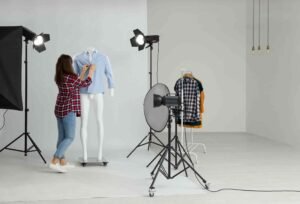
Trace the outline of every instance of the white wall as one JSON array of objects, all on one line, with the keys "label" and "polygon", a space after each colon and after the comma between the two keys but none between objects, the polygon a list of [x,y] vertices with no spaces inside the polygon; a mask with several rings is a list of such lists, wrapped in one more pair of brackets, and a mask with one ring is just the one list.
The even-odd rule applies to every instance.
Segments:
[{"label": "white wall", "polygon": [[[300,7],[300,1],[296,0],[285,1],[279,0],[272,0],[270,3],[270,41],[271,51],[268,55],[264,52],[252,54],[250,51],[252,44],[252,5],[249,1],[248,8],[248,38],[247,48],[248,52],[247,57],[247,131],[253,133],[296,146],[300,146],[300,139],[299,135],[300,129],[300,105],[300,82],[299,78],[300,74],[299,64],[300,48],[300,27],[299,29],[300,19],[299,9]],[[262,25],[262,44],[265,49],[265,25]],[[265,7],[266,1],[262,1],[262,11],[265,11]],[[265,23],[265,18],[262,13],[262,18]]]},{"label": "white wall", "polygon": [[[173,93],[173,88],[176,81],[180,76],[180,70],[183,68],[192,71],[195,76],[202,81],[206,95],[205,105],[204,124],[202,131],[245,131],[245,110],[246,84],[245,80],[246,64],[246,0],[188,0],[184,1],[180,0],[148,0],[148,26],[149,34],[160,34],[160,40],[159,81],[166,84]],[[154,46],[154,54],[156,54],[157,45]],[[156,65],[156,57],[153,64]]]},{"label": "white wall", "polygon": [[[147,87],[145,80],[147,76],[147,55],[143,52],[138,52],[130,46],[129,38],[133,35],[132,30],[137,27],[147,31],[147,10],[146,0],[90,0],[86,1],[74,0],[53,0],[49,1],[43,0],[1,0],[0,5],[0,26],[22,25],[38,33],[43,32],[50,33],[51,41],[46,44],[47,50],[40,54],[31,49],[32,45],[29,46],[29,132],[41,149],[49,149],[54,151],[57,134],[56,120],[53,112],[57,93],[57,88],[54,82],[55,64],[60,54],[64,53],[72,55],[92,46],[109,56],[114,74],[116,87],[115,94],[113,98],[106,94],[104,100],[105,148],[112,148],[117,145],[133,147],[145,134],[147,130],[142,108],[143,100]],[[22,112],[14,111],[8,111],[7,116],[6,127],[0,134],[0,146],[2,147],[24,131],[24,121]],[[92,112],[90,119],[90,131],[89,146],[94,149],[97,140],[96,135],[95,116]],[[80,121],[78,118],[77,137],[72,149],[80,149],[79,130]]]}]

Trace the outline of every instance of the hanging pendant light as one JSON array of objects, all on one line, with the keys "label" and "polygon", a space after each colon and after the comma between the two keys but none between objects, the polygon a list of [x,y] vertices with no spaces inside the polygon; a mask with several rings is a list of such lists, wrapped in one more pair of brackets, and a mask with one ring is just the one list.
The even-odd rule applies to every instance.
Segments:
[{"label": "hanging pendant light", "polygon": [[266,49],[268,53],[270,50],[269,35],[269,0],[267,0],[267,44]]},{"label": "hanging pendant light", "polygon": [[262,30],[260,28],[261,24],[260,26],[261,22],[260,24],[261,12],[261,0],[259,0],[258,11],[258,48],[257,48],[259,52],[261,50],[260,39],[260,34],[261,34],[260,30]]},{"label": "hanging pendant light", "polygon": [[255,22],[255,0],[253,0],[253,4],[252,19],[252,52],[255,52],[255,44],[254,46],[255,40],[255,24],[254,26]]}]

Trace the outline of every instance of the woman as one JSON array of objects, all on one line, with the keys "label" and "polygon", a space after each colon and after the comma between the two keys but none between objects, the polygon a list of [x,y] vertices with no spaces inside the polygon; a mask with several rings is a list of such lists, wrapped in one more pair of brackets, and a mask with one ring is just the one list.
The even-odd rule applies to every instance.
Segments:
[{"label": "woman", "polygon": [[71,57],[63,54],[58,59],[56,64],[56,68],[55,81],[58,87],[59,91],[56,102],[55,109],[55,114],[57,119],[58,131],[58,135],[57,148],[49,167],[54,170],[62,173],[66,172],[67,163],[65,159],[65,153],[67,149],[70,145],[74,139],[75,135],[76,120],[76,116],[79,117],[81,113],[80,110],[80,105],[79,88],[89,86],[91,83],[92,76],[95,70],[95,66],[90,66],[89,72],[87,78],[84,80],[87,71],[89,67],[88,65],[83,65],[81,73],[79,77],[78,77],[73,70]]}]

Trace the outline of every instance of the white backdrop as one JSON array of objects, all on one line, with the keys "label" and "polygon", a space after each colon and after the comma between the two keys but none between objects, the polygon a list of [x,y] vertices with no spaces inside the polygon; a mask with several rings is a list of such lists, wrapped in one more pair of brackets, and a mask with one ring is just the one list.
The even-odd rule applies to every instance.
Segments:
[{"label": "white backdrop", "polygon": [[[202,81],[206,95],[203,128],[199,131],[216,132],[234,132],[245,131],[246,127],[245,115],[246,99],[246,6],[246,0],[190,0],[186,1],[178,0],[148,0],[148,26],[149,34],[160,34],[160,54],[159,77],[160,82],[167,84],[171,92],[174,92],[174,86],[176,81],[180,76],[180,70],[183,68],[193,72],[194,76]],[[156,53],[156,46],[153,52]]]},{"label": "white backdrop", "polygon": [[[187,1],[171,0],[160,1],[156,0],[96,0],[80,1],[56,0],[50,1],[42,0],[2,0],[0,4],[0,25],[23,25],[38,33],[42,32],[51,33],[51,40],[47,45],[47,50],[41,54],[29,49],[29,131],[40,146],[45,149],[54,149],[57,133],[56,121],[53,112],[57,91],[56,85],[53,80],[56,60],[61,53],[66,53],[72,55],[92,46],[110,57],[116,82],[115,97],[105,96],[104,113],[105,135],[105,149],[120,145],[133,147],[146,134],[148,129],[143,116],[143,100],[148,88],[148,73],[147,59],[148,51],[138,51],[130,46],[129,40],[132,36],[132,29],[139,28],[147,34],[157,34],[161,35],[160,50],[160,81],[167,84],[171,91],[180,74],[180,69],[185,68],[192,71],[203,83],[206,95],[206,110],[204,116],[204,128],[200,131],[216,132],[245,131],[246,89],[246,1],[232,0],[200,0],[191,0]],[[23,112],[10,111],[7,115],[7,124],[1,135],[0,146],[4,145],[23,131]],[[95,131],[94,114],[91,114],[90,121],[91,136],[89,141],[92,150],[96,142]],[[75,144],[71,147],[75,150],[80,148],[78,129]],[[154,57],[157,50],[155,44]],[[156,63],[154,61],[154,77]]]},{"label": "white backdrop", "polygon": [[[300,1],[296,0],[285,1],[277,0],[272,0],[270,3],[270,53],[266,53],[266,1],[262,1],[262,8],[261,42],[263,50],[259,53],[254,54],[249,50],[252,46],[252,4],[248,1],[248,44],[247,48],[248,52],[247,59],[247,131],[298,147],[300,146],[300,139],[299,135],[300,129],[300,119],[299,115],[300,109],[300,82],[299,78],[300,74],[299,63],[300,49],[299,45],[300,41],[299,37],[300,33],[299,25],[300,21],[299,6],[300,8]],[[256,36],[257,41],[257,31]]]},{"label": "white backdrop", "polygon": [[[104,101],[105,149],[117,146],[134,146],[146,134],[147,130],[143,112],[143,99],[148,87],[147,78],[147,52],[140,52],[130,46],[129,40],[133,35],[132,30],[138,27],[147,33],[147,19],[146,0],[91,0],[87,1],[75,0],[53,0],[49,1],[43,0],[1,0],[0,5],[0,26],[7,26],[22,25],[37,33],[43,32],[51,34],[51,41],[46,44],[47,50],[40,54],[31,49],[31,43],[29,47],[29,120],[29,131],[36,142],[43,149],[54,150],[57,136],[56,120],[53,112],[57,93],[57,88],[54,82],[55,64],[60,54],[65,53],[71,55],[82,51],[88,47],[93,46],[103,53],[109,56],[112,66],[116,86],[114,97],[110,97],[109,92],[105,94]],[[24,123],[23,112],[9,111],[7,114],[6,127],[0,134],[0,146],[2,147],[24,131]],[[90,149],[94,149],[97,140],[96,136],[95,115],[91,113],[89,127],[90,131],[89,142]],[[78,118],[76,141],[72,146],[73,150],[81,149],[79,137],[79,120]]]}]

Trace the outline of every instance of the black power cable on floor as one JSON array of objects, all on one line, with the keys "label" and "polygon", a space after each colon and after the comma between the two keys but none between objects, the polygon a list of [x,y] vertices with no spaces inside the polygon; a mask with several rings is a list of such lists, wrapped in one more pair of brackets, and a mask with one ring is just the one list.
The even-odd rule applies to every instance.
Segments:
[{"label": "black power cable on floor", "polygon": [[274,189],[268,190],[264,190],[252,189],[248,189],[232,188],[223,188],[215,190],[210,190],[210,189],[205,187],[201,182],[197,176],[195,175],[196,178],[199,183],[203,188],[209,192],[213,193],[217,193],[223,191],[236,191],[249,192],[253,192],[270,193],[275,193],[273,192],[280,193],[300,193],[300,190],[287,189],[283,189],[273,190]]},{"label": "black power cable on floor", "polygon": [[210,189],[205,187],[201,182],[197,176],[195,176],[197,180],[202,187],[209,192],[213,193],[217,193],[223,191],[235,191],[248,192],[252,192],[269,193],[300,193],[300,190],[287,189],[283,189],[273,190],[275,189],[267,190],[252,189],[248,189],[232,188],[223,188],[215,190],[210,190]]},{"label": "black power cable on floor", "polygon": [[205,189],[210,192],[215,193],[223,191],[236,191],[253,192],[270,193],[274,192],[281,193],[300,193],[300,190],[294,190],[284,189],[280,190],[282,189],[276,190],[265,190],[251,189],[247,189],[231,188],[220,188],[222,189],[215,190]]},{"label": "black power cable on floor", "polygon": [[248,192],[252,192],[269,193],[275,193],[273,192],[280,193],[300,193],[300,190],[288,189],[277,189],[279,190],[272,189],[268,190],[250,189],[234,188],[221,188],[216,190],[212,190],[204,186],[196,175],[195,173],[195,176],[197,180],[202,187],[209,192],[213,193],[217,193],[223,191],[237,191]]},{"label": "black power cable on floor", "polygon": [[196,178],[197,180],[202,187],[209,192],[213,193],[217,193],[223,191],[235,191],[248,192],[252,192],[269,193],[300,193],[300,190],[286,189],[280,189],[276,190],[274,189],[266,190],[252,189],[248,189],[232,188],[223,188],[215,190],[210,190],[210,189],[205,187],[200,181],[196,176]]},{"label": "black power cable on floor", "polygon": [[[300,190],[282,189],[275,190],[271,189],[272,190],[267,190],[249,189],[231,188],[223,188],[215,190],[211,190],[203,185],[195,173],[195,177],[199,183],[203,188],[209,192],[213,193],[217,193],[223,191],[234,191],[251,192],[269,193],[300,193]],[[185,143],[188,155],[190,156],[189,148],[188,147],[187,143],[186,128],[184,128],[184,131]],[[194,167],[194,165],[192,162],[192,166]]]},{"label": "black power cable on floor", "polygon": [[216,190],[212,190],[208,188],[205,187],[201,182],[197,176],[195,175],[196,178],[199,183],[203,188],[209,192],[213,193],[217,193],[223,191],[235,191],[248,192],[252,192],[269,193],[300,193],[300,190],[286,189],[279,189],[277,190],[273,189],[267,190],[251,189],[234,188],[221,188]]},{"label": "black power cable on floor", "polygon": [[2,118],[3,116],[3,123],[0,129],[0,132],[5,126],[5,120],[6,122],[5,118],[5,114],[6,114],[8,110],[6,110],[3,114]]}]

